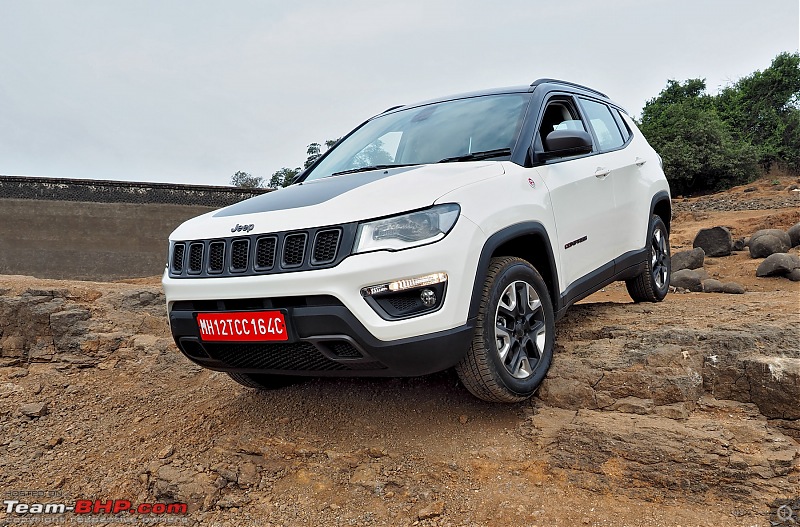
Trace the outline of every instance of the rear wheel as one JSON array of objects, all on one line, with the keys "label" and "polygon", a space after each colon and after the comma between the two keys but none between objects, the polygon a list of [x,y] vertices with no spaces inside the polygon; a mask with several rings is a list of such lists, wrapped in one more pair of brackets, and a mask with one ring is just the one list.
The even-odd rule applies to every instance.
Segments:
[{"label": "rear wheel", "polygon": [[295,384],[300,381],[298,377],[262,374],[251,374],[227,372],[230,378],[236,382],[246,387],[261,390],[271,390],[283,388]]},{"label": "rear wheel", "polygon": [[500,257],[491,260],[482,294],[480,309],[473,341],[464,359],[456,367],[460,380],[471,393],[477,397],[492,402],[516,402],[525,400],[533,394],[544,378],[552,360],[554,337],[554,315],[547,287],[540,275],[527,261],[513,257]]},{"label": "rear wheel", "polygon": [[669,236],[667,229],[662,219],[657,215],[653,215],[651,219],[648,233],[649,247],[649,257],[644,271],[636,277],[626,281],[628,293],[635,302],[659,302],[664,299],[668,291],[670,279],[671,267]]}]

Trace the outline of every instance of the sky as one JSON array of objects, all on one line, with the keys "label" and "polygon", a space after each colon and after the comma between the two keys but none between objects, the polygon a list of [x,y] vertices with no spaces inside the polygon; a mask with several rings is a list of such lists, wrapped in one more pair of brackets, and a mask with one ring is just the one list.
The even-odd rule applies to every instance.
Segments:
[{"label": "sky", "polygon": [[411,0],[384,2],[377,0],[279,0],[0,0],[0,174],[213,185],[227,185],[235,172],[244,171],[266,179],[279,168],[302,166],[307,144],[338,138],[366,119],[392,106],[486,88],[527,85],[541,76],[569,80],[603,91],[634,115],[672,79],[705,78],[710,93],[756,70],[764,70],[780,51],[797,52],[800,45],[800,0],[505,0],[496,3],[474,0]]}]

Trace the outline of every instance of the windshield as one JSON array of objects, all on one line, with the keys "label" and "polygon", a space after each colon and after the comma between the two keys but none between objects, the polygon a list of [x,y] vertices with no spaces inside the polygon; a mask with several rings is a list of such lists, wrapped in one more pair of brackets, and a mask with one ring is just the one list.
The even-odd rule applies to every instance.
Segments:
[{"label": "windshield", "polygon": [[528,93],[483,96],[449,101],[401,110],[373,118],[339,144],[305,177],[306,181],[371,167],[384,168],[459,160],[494,159],[508,159],[520,129],[529,97]]}]

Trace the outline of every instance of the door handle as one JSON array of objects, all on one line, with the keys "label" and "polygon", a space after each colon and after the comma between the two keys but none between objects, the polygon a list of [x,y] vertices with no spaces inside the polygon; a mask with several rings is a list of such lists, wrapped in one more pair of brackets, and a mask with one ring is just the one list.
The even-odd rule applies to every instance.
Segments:
[{"label": "door handle", "polygon": [[643,159],[637,156],[635,160],[635,164],[639,167],[643,166],[646,162],[646,159]]},{"label": "door handle", "polygon": [[606,168],[600,167],[598,167],[595,172],[594,176],[600,179],[604,179],[607,175],[608,176],[611,171],[611,170]]}]

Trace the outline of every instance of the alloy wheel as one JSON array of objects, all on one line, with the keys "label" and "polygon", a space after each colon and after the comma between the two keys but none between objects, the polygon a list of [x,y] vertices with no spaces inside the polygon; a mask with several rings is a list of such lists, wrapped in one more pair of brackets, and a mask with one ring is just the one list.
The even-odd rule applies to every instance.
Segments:
[{"label": "alloy wheel", "polygon": [[497,352],[502,363],[509,374],[518,379],[524,379],[532,375],[544,351],[546,339],[545,313],[540,299],[533,286],[523,281],[515,281],[507,286],[500,297],[495,316],[495,337]]},{"label": "alloy wheel", "polygon": [[669,255],[666,238],[663,232],[660,228],[656,228],[653,233],[651,244],[651,266],[654,283],[659,289],[663,289],[668,280],[668,263]]}]

